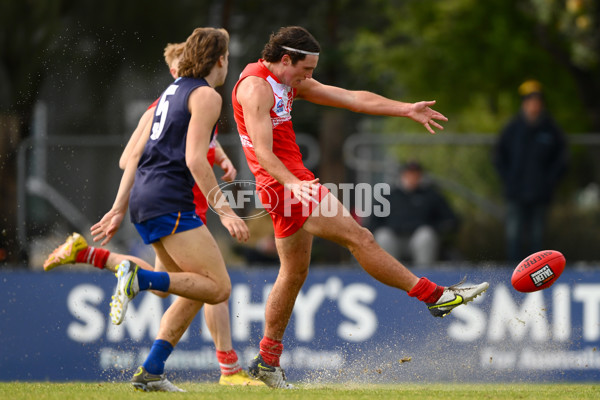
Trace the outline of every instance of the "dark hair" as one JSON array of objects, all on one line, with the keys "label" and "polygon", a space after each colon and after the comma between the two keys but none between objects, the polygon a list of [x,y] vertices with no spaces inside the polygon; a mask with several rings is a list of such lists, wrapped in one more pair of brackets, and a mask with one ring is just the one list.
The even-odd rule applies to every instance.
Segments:
[{"label": "dark hair", "polygon": [[415,160],[409,160],[409,161],[405,163],[402,169],[402,172],[411,171],[419,172],[423,172],[423,168],[420,162],[419,162]]},{"label": "dark hair", "polygon": [[178,73],[179,77],[187,77],[202,78],[208,75],[221,56],[223,56],[227,53],[229,41],[229,34],[225,29],[207,28],[196,28],[192,34],[187,39],[179,62]]},{"label": "dark hair", "polygon": [[281,27],[277,33],[271,34],[269,41],[262,50],[262,59],[268,62],[276,62],[280,61],[284,54],[288,54],[293,64],[301,60],[305,59],[306,55],[298,52],[282,48],[282,46],[305,51],[319,53],[321,49],[317,40],[304,28],[297,26]]}]

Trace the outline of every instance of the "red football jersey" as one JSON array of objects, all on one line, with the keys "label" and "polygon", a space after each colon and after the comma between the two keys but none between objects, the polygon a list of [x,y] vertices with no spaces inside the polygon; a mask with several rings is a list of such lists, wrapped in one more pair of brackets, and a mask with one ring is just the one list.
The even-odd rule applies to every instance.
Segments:
[{"label": "red football jersey", "polygon": [[293,101],[297,94],[297,90],[280,82],[275,75],[268,70],[261,60],[257,62],[249,64],[242,72],[238,81],[233,89],[232,98],[235,119],[243,148],[250,170],[254,175],[258,185],[271,185],[278,182],[258,163],[254,150],[252,141],[247,132],[244,120],[242,107],[238,102],[236,96],[237,87],[242,80],[249,76],[256,76],[268,81],[273,91],[273,106],[270,111],[273,130],[273,152],[294,175],[306,180],[306,172],[313,174],[304,166],[299,147],[296,142],[296,138],[291,119],[291,114]]}]

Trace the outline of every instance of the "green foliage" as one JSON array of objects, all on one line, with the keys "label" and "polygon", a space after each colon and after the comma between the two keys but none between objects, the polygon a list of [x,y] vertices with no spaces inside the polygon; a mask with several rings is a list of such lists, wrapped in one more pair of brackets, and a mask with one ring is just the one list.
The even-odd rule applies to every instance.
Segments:
[{"label": "green foliage", "polygon": [[[334,0],[318,2],[301,0],[272,7],[272,2],[261,0],[249,2],[184,1],[162,6],[157,2],[108,0],[100,3],[91,0],[73,1],[64,0],[40,1],[2,1],[0,39],[2,54],[0,66],[0,106],[6,110],[10,105],[21,104],[24,110],[36,100],[41,83],[49,77],[57,84],[71,78],[95,83],[87,91],[97,107],[111,99],[114,81],[123,69],[152,76],[162,72],[160,55],[166,43],[183,40],[197,25],[225,26],[239,39],[240,64],[256,60],[269,34],[281,26],[294,24],[306,26],[321,42],[323,49],[316,78],[329,83],[356,89],[367,89],[408,101],[437,98],[439,110],[451,117],[446,129],[459,132],[494,132],[518,106],[517,87],[525,78],[536,77],[547,86],[549,103],[559,122],[570,131],[582,132],[591,128],[590,120],[582,117],[582,110],[592,97],[581,92],[587,75],[592,81],[588,86],[598,89],[599,63],[599,6],[593,0],[426,0]],[[316,118],[298,118],[298,124]]]},{"label": "green foliage", "polygon": [[[597,93],[600,88],[600,69],[598,65],[600,54],[600,7],[597,2],[586,0],[410,0],[386,2],[373,1],[368,3],[380,10],[377,25],[362,24],[342,44],[344,58],[352,75],[356,77],[352,85],[406,101],[436,100],[435,109],[450,117],[443,132],[496,134],[521,105],[517,89],[524,80],[534,78],[543,83],[549,110],[566,133],[600,131],[600,104]],[[491,164],[490,146],[472,147],[430,145],[412,146],[401,145],[388,150],[400,162],[410,158],[420,159],[432,174],[468,189],[485,201],[502,207],[503,198],[498,178]],[[464,194],[449,190],[447,196],[465,220],[456,244],[468,259],[502,258],[503,227],[501,221],[487,213]],[[569,174],[561,185],[557,210],[550,222],[550,238],[557,247],[573,249],[573,254],[585,254],[584,248],[562,238],[559,222],[567,222],[572,212],[574,194],[590,181],[597,181],[599,174],[597,163],[590,165],[589,156],[593,151],[573,148]],[[427,134],[421,127],[406,119],[386,118],[384,122],[377,122],[377,133],[396,135],[411,133]],[[596,238],[598,231],[586,230]]]},{"label": "green foliage", "polygon": [[[496,131],[509,114],[517,110],[519,100],[516,89],[523,80],[534,77],[546,85],[550,108],[556,111],[558,121],[572,131],[584,131],[591,127],[592,121],[581,118],[584,105],[576,86],[568,58],[559,64],[555,56],[545,46],[539,35],[540,25],[531,3],[518,0],[444,0],[416,1],[384,3],[381,15],[388,17],[377,29],[358,28],[354,38],[344,43],[349,68],[362,79],[366,87],[378,86],[388,96],[405,98],[410,101],[429,99],[438,99],[438,108],[453,119],[446,126],[454,131]],[[559,37],[554,44],[559,49],[569,44],[568,37]],[[560,14],[560,4],[554,4],[553,13]]]},{"label": "green foliage", "polygon": [[[182,41],[198,26],[227,27],[236,42],[237,53],[230,62],[230,83],[245,64],[258,59],[262,48],[271,33],[286,25],[304,25],[321,42],[322,50],[315,78],[323,82],[352,89],[370,90],[402,101],[438,100],[435,108],[449,117],[445,132],[496,133],[518,107],[517,87],[523,80],[534,77],[544,83],[549,108],[566,132],[600,131],[600,2],[593,0],[303,0],[276,3],[266,0],[243,1],[189,0],[172,2],[104,0],[0,0],[0,134],[18,127],[8,146],[0,147],[0,160],[10,166],[19,140],[29,135],[33,105],[42,97],[51,107],[48,134],[116,135],[125,132],[124,108],[131,100],[154,99],[168,80],[161,53],[167,43]],[[422,127],[407,119],[372,118],[365,124],[363,116],[347,112],[339,124],[319,106],[300,104],[293,109],[296,131],[332,138],[328,149],[322,142],[322,171],[335,171],[344,138],[370,123],[370,133],[426,133]],[[469,188],[490,201],[499,201],[499,187],[490,165],[489,149],[436,147],[402,152],[418,152],[430,170]],[[599,164],[578,157],[577,148],[572,158],[577,162],[566,188],[572,191],[598,177]],[[15,170],[0,167],[0,177],[14,188]],[[14,194],[3,195],[0,204],[11,210],[15,205]],[[461,212],[472,207],[463,198],[452,199]],[[7,237],[16,237],[14,222],[7,222]],[[484,224],[486,216],[472,215],[477,224]],[[321,133],[325,125],[338,127]],[[234,129],[230,116],[228,123],[228,130]],[[227,100],[229,88],[221,92]],[[230,100],[223,103],[230,109]]]},{"label": "green foliage", "polygon": [[[103,2],[55,0],[26,2],[14,1],[2,2],[0,44],[3,50],[0,66],[0,107],[5,108],[20,103],[25,111],[36,100],[41,83],[49,78],[56,86],[74,78],[83,83],[94,82],[85,89],[96,107],[104,107],[107,100],[113,100],[114,83],[122,70],[156,79],[162,65],[160,55],[166,43],[183,40],[197,26],[207,25],[226,26],[239,41],[240,65],[256,60],[269,34],[281,26],[293,24],[306,26],[322,44],[323,51],[315,77],[325,82],[354,89],[366,89],[408,101],[436,99],[440,110],[452,119],[445,126],[455,132],[495,132],[518,106],[517,87],[526,78],[535,77],[547,85],[550,107],[565,130],[580,132],[590,129],[592,123],[581,115],[585,100],[573,77],[574,72],[598,74],[598,6],[590,0],[549,1],[527,0],[407,0],[333,0],[321,2],[302,0],[273,7],[270,1],[234,2],[197,1],[176,2],[165,8],[154,2],[108,0]],[[313,131],[318,126],[312,108],[305,118],[296,118],[298,123]]]}]

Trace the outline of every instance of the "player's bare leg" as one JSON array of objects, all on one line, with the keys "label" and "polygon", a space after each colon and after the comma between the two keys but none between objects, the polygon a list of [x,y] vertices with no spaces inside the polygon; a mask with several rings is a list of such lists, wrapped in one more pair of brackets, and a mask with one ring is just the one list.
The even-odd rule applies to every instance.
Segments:
[{"label": "player's bare leg", "polygon": [[366,272],[381,282],[390,286],[405,290],[412,297],[416,297],[425,303],[433,316],[442,317],[446,315],[459,305],[468,303],[481,294],[490,286],[487,282],[472,286],[464,287],[459,287],[463,282],[447,287],[438,286],[424,277],[419,279],[401,263],[386,252],[376,243],[370,231],[361,227],[351,216],[335,196],[328,193],[304,224],[303,229],[316,236],[331,240],[348,248]]},{"label": "player's bare leg", "polygon": [[276,245],[280,260],[280,269],[275,283],[266,303],[265,320],[265,335],[270,338],[281,341],[291,316],[296,299],[307,277],[310,263],[313,236],[307,232],[301,229],[291,236],[284,238],[276,238]]},{"label": "player's bare leg", "polygon": [[128,259],[148,270],[154,270],[151,265],[138,257],[117,253],[111,252],[105,249],[91,246],[89,246],[86,240],[81,234],[75,232],[67,238],[65,242],[53,250],[46,259],[43,266],[45,271],[49,271],[61,265],[76,264],[85,264],[93,266],[100,269],[106,269],[112,272],[116,272],[117,267],[123,260]]},{"label": "player's bare leg", "polygon": [[308,274],[312,245],[313,236],[301,229],[289,237],[276,239],[276,244],[281,264],[277,278],[267,301],[265,313],[265,334],[260,343],[260,353],[251,363],[249,370],[250,374],[261,380],[269,386],[274,388],[293,389],[293,385],[287,383],[284,370],[280,367],[279,359],[283,349],[282,339],[292,313],[295,302]]},{"label": "player's bare leg", "polygon": [[[138,265],[144,269],[152,271],[154,267],[144,260],[138,257],[109,251],[105,249],[89,246],[86,240],[81,234],[75,232],[67,238],[65,242],[56,248],[47,258],[44,264],[44,268],[47,272],[60,265],[75,264],[85,264],[96,267],[100,269],[106,269],[112,272],[116,272],[118,266],[123,260],[127,259]],[[80,254],[83,252],[87,253],[84,255]],[[97,253],[104,253],[105,255],[99,254]]]},{"label": "player's bare leg", "polygon": [[[131,381],[136,389],[146,391],[151,390],[182,391],[167,380],[163,373],[166,360],[205,302],[216,304],[227,300],[231,289],[231,284],[222,257],[212,236],[205,226],[165,237],[152,245],[157,256],[168,273],[168,292],[180,295],[163,315],[157,337],[144,364],[138,368]],[[189,251],[196,248],[198,243],[203,243],[203,252]],[[127,280],[135,283],[138,277],[134,277]],[[166,274],[161,271],[154,274]],[[137,267],[132,276],[137,274]],[[156,389],[152,385],[161,386]],[[120,278],[119,282],[126,280]]]},{"label": "player's bare leg", "polygon": [[328,193],[304,224],[303,229],[316,236],[333,241],[348,248],[366,272],[382,283],[404,290],[408,292],[416,285],[419,279],[401,263],[386,252],[378,245],[370,231],[360,226],[335,196]]},{"label": "player's bare leg", "polygon": [[116,272],[118,266],[123,260],[127,259],[138,265],[142,268],[146,270],[153,271],[155,270],[153,266],[144,260],[138,257],[124,254],[111,252],[107,259],[106,264],[104,268],[112,272]]},{"label": "player's bare leg", "polygon": [[[170,283],[168,292],[190,299],[210,304],[215,304],[228,300],[231,288],[231,283],[222,256],[214,239],[204,224],[201,227],[161,238],[159,242],[153,243],[153,248],[169,273]],[[202,252],[189,250],[198,248],[198,243],[203,243]]]},{"label": "player's bare leg", "polygon": [[168,342],[173,346],[177,344],[191,323],[204,304],[204,303],[198,301],[187,299],[183,297],[177,297],[164,313],[161,319],[160,327],[156,339],[159,340],[164,340]]},{"label": "player's bare leg", "polygon": [[[123,321],[128,304],[137,294],[141,290],[157,290],[174,294],[203,303],[215,304],[228,300],[231,288],[231,283],[221,254],[214,239],[205,226],[167,236],[152,244],[156,254],[168,272],[145,271],[128,260],[123,261],[118,267],[116,273],[118,280],[111,304],[111,314],[112,322],[117,325]],[[189,250],[196,248],[198,243],[203,243],[202,252]]]},{"label": "player's bare leg", "polygon": [[[205,304],[204,309],[205,318],[209,332],[210,332],[216,347],[216,355],[219,362],[221,373],[219,383],[223,385],[256,386],[264,385],[263,383],[252,378],[243,370],[239,364],[237,354],[233,348],[231,336],[229,306],[228,301],[224,301],[215,305]],[[167,272],[166,268],[158,256],[155,258],[155,271]],[[168,296],[168,293],[154,291],[152,292],[162,297]],[[178,313],[177,308],[173,308],[174,313]],[[194,311],[192,318],[196,315],[197,311]],[[180,340],[173,337],[173,339]]]},{"label": "player's bare leg", "polygon": [[240,366],[238,357],[233,347],[231,335],[229,305],[227,301],[213,305],[206,304],[204,310],[205,320],[209,331],[215,344],[217,357],[221,371],[221,375],[219,379],[219,384],[230,386],[264,386],[264,383],[249,376]]},{"label": "player's bare leg", "polygon": [[175,346],[179,341],[203,305],[203,303],[181,297],[177,297],[162,316],[159,331],[146,360],[143,365],[139,366],[131,380],[132,385],[136,390],[143,391],[162,391],[177,392],[184,391],[170,382],[164,373],[164,364]]},{"label": "player's bare leg", "polygon": [[230,326],[228,301],[213,305],[206,305],[204,310],[205,320],[217,350],[226,351],[232,349],[231,331]]}]

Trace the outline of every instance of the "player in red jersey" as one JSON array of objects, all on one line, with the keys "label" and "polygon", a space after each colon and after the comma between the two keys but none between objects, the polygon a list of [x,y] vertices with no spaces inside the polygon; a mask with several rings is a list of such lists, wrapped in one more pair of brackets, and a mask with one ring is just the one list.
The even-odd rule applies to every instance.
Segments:
[{"label": "player in red jersey", "polygon": [[[296,298],[308,274],[313,235],[328,239],[348,248],[363,268],[372,276],[384,284],[404,290],[411,296],[425,302],[434,316],[444,316],[458,305],[467,303],[486,290],[489,285],[484,283],[471,287],[439,286],[425,278],[419,278],[378,246],[371,233],[356,222],[335,196],[320,184],[318,179],[304,166],[291,121],[291,110],[294,99],[303,99],[317,104],[342,108],[361,113],[410,118],[426,127],[429,132],[442,128],[437,121],[447,121],[446,117],[430,108],[436,102],[405,103],[389,99],[367,91],[351,91],[341,88],[322,84],[311,77],[319,59],[320,47],[315,38],[302,27],[284,27],[270,37],[262,52],[262,59],[246,66],[232,92],[234,115],[247,161],[256,179],[259,195],[273,221],[277,248],[281,263],[279,273],[267,302],[265,316],[265,332],[260,344],[260,354],[251,362],[250,373],[271,387],[292,388],[287,382],[279,361],[283,348],[282,339],[291,315]],[[274,192],[278,194],[278,203],[267,201]]]}]

